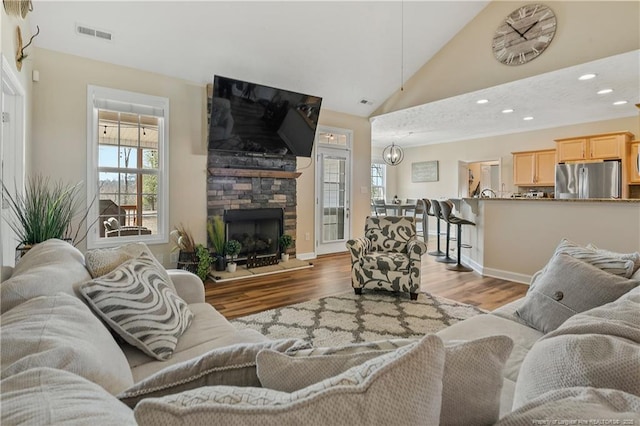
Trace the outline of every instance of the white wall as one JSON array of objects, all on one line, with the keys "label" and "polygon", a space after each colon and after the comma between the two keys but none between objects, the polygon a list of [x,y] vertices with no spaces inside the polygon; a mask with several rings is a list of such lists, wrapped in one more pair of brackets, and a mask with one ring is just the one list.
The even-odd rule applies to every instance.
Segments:
[{"label": "white wall", "polygon": [[[183,223],[191,229],[197,242],[206,242],[206,166],[207,154],[205,137],[206,109],[206,89],[204,85],[43,49],[38,49],[33,63],[40,73],[40,81],[34,84],[33,97],[33,137],[31,158],[33,169],[49,176],[71,182],[86,180],[86,87],[91,84],[170,98],[169,144],[170,166],[170,227]],[[355,173],[353,181],[353,231],[363,233],[364,218],[369,210],[369,190],[370,128],[368,119],[322,110],[319,121],[321,125],[351,129],[354,131],[354,170],[368,169],[366,174]],[[310,253],[314,251],[314,162],[301,158],[299,168],[307,166],[298,180],[298,231],[296,249],[298,253]],[[152,246],[154,253],[168,265],[171,246],[167,244]],[[303,236],[308,232],[312,235],[308,242]],[[363,186],[367,188],[367,194],[360,194]]]}]

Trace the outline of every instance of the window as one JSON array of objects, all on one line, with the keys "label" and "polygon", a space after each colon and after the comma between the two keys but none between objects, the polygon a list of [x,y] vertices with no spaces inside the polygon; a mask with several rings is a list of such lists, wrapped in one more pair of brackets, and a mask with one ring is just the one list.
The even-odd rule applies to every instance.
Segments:
[{"label": "window", "polygon": [[90,210],[88,223],[95,223],[88,236],[88,248],[112,246],[134,241],[142,241],[146,243],[166,243],[168,239],[168,131],[169,101],[165,98],[93,86],[88,86],[88,154],[87,191]]},{"label": "window", "polygon": [[386,168],[385,164],[371,162],[371,196],[372,200],[381,199],[385,199],[385,176]]}]

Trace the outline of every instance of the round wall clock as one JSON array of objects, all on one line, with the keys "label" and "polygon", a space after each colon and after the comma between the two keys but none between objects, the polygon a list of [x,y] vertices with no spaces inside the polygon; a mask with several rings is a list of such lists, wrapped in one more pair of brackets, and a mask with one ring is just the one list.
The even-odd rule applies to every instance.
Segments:
[{"label": "round wall clock", "polygon": [[493,52],[496,59],[505,65],[522,65],[538,57],[550,44],[555,34],[557,25],[555,13],[548,7],[542,4],[529,4],[515,10],[507,16],[495,32],[492,45]]}]

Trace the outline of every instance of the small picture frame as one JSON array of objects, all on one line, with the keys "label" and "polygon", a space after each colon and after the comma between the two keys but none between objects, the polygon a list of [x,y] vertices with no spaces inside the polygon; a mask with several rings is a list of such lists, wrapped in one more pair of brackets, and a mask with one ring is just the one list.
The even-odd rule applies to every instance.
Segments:
[{"label": "small picture frame", "polygon": [[420,162],[416,162],[411,164],[411,172],[412,182],[437,182],[439,179],[439,168],[437,159],[432,161]]}]

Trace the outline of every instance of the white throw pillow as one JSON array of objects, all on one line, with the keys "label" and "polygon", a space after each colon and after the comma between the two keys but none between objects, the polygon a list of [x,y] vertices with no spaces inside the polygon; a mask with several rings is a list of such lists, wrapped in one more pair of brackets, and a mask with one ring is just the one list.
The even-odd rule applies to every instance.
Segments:
[{"label": "white throw pillow", "polygon": [[[491,424],[498,420],[503,379],[503,369],[513,347],[513,342],[508,336],[492,336],[471,341],[454,341],[446,343],[441,417],[439,423],[443,425]],[[318,351],[321,355],[298,356],[300,354],[284,354],[266,350],[259,353],[257,359],[257,368],[258,376],[263,387],[280,391],[293,392],[315,383],[340,374],[349,369],[388,352],[389,342],[382,341],[358,345],[349,345],[345,348],[327,348]],[[407,344],[407,340],[394,342],[390,345]]]},{"label": "white throw pillow", "polygon": [[186,302],[179,297],[171,287],[151,255],[144,254],[139,257],[125,262],[109,273],[85,284],[81,288],[81,292],[92,308],[114,331],[130,344],[137,347],[150,356],[160,360],[165,360],[171,357],[180,337],[192,322],[193,315]]},{"label": "white throw pillow", "polygon": [[589,249],[594,250],[598,253],[607,256],[616,257],[625,260],[632,260],[634,263],[634,272],[637,272],[640,268],[640,252],[625,253],[621,253],[610,251],[611,250],[600,249],[595,245],[590,243],[586,247]]},{"label": "white throw pillow", "polygon": [[618,390],[588,387],[569,387],[550,391],[536,398],[500,419],[496,426],[529,426],[539,424],[574,425],[634,425],[636,419],[640,419],[640,398],[636,396]]},{"label": "white throw pillow", "polygon": [[149,398],[141,401],[136,407],[134,414],[140,425],[152,425],[171,424],[177,417],[185,424],[258,424],[265,426],[289,424],[348,425],[438,424],[441,404],[442,380],[445,354],[441,339],[431,334],[415,344],[408,345],[368,361],[339,375],[292,393],[280,392],[263,388],[218,386],[205,387],[160,398]]},{"label": "white throw pillow", "polygon": [[616,389],[640,396],[640,288],[636,288],[612,303],[578,314],[569,319],[556,330],[548,334],[535,343],[523,361],[516,385],[513,409],[518,408],[549,391],[568,387],[585,386]]},{"label": "white throw pillow", "polygon": [[49,367],[72,372],[100,385],[111,393],[115,394],[133,385],[133,378],[126,358],[108,330],[85,304],[76,298],[60,292],[59,295],[34,298],[1,315],[0,349],[2,374],[2,380],[23,371],[39,367]]},{"label": "white throw pillow", "polygon": [[107,274],[115,269],[126,261],[139,257],[144,254],[153,259],[157,267],[158,271],[168,283],[171,288],[175,291],[173,283],[163,266],[159,263],[146,244],[141,243],[131,243],[113,248],[95,249],[87,251],[85,255],[85,261],[87,269],[93,278],[97,278]]},{"label": "white throw pillow", "polygon": [[77,375],[61,370],[49,368],[33,368],[0,381],[2,391],[0,395],[1,414],[0,423],[4,425],[65,425],[136,426],[133,411],[120,402],[98,385]]},{"label": "white throw pillow", "polygon": [[270,349],[276,351],[284,351],[291,348],[306,347],[310,345],[303,340],[293,339],[285,339],[281,340],[274,340],[258,343],[246,343],[227,346],[207,352],[193,359],[169,366],[137,383],[117,396],[125,404],[133,408],[142,399],[152,397],[159,397],[205,386],[223,385],[232,386],[260,386],[256,371],[256,356],[262,349]]},{"label": "white throw pillow", "polygon": [[64,241],[56,239],[51,239],[44,242],[37,244],[26,253],[17,264],[10,278],[2,283],[0,287],[0,312],[4,313],[18,305],[32,298],[43,296],[53,296],[61,292],[71,295],[84,302],[79,290],[80,286],[92,278],[84,265],[84,258],[81,252],[70,244]]}]

